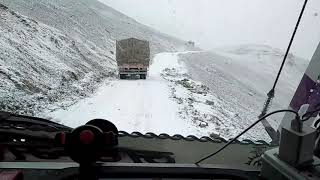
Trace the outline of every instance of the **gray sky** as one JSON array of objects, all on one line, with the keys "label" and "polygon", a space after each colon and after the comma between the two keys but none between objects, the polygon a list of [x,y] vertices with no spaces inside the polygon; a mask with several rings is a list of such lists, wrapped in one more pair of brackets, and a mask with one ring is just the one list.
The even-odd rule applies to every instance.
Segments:
[{"label": "gray sky", "polygon": [[[177,37],[186,40],[191,40],[195,41],[197,45],[204,49],[211,49],[226,46],[251,43],[260,44],[265,44],[285,50],[292,33],[304,0],[99,0],[106,4],[146,25],[150,26],[160,31]],[[309,0],[308,4],[291,51],[297,55],[306,58],[311,58],[320,40],[320,0]]]}]

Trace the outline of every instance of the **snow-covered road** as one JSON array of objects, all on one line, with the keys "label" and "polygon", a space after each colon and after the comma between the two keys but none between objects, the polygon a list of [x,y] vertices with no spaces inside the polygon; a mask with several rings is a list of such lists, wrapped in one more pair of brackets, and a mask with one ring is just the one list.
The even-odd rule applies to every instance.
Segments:
[{"label": "snow-covered road", "polygon": [[176,53],[161,53],[156,55],[150,68],[147,80],[117,80],[109,81],[98,89],[97,93],[90,97],[85,99],[65,110],[60,110],[53,112],[49,115],[53,118],[70,127],[76,127],[84,124],[88,121],[95,118],[102,118],[112,121],[119,128],[117,129],[130,132],[137,131],[144,133],[146,132],[175,134],[189,135],[188,131],[190,124],[184,120],[178,117],[178,108],[176,103],[170,98],[170,89],[168,85],[168,82],[161,77],[162,70],[166,68],[175,68],[179,67],[178,61],[178,57]]},{"label": "snow-covered road", "polygon": [[[190,76],[185,63],[179,59],[181,54],[199,52],[180,52],[176,53],[160,53],[155,56],[149,70],[149,75],[146,80],[135,79],[125,80],[115,79],[106,81],[100,87],[95,94],[90,97],[86,98],[64,110],[60,109],[49,113],[49,118],[71,127],[76,127],[84,124],[91,119],[100,118],[109,120],[115,124],[119,129],[130,133],[136,131],[143,133],[152,132],[157,134],[166,133],[170,135],[179,134],[184,136],[193,135],[200,137],[203,136],[209,136],[214,137],[219,136],[228,139],[233,137],[250,125],[255,118],[248,118],[239,113],[236,108],[229,105],[201,82],[193,80]],[[260,124],[240,138],[259,139],[266,139],[267,135],[264,130],[262,124]]]}]

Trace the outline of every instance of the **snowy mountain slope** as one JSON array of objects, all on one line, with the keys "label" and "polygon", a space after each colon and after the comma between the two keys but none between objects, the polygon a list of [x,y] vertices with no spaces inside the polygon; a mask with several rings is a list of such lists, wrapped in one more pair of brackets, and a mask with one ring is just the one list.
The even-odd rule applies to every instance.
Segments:
[{"label": "snowy mountain slope", "polygon": [[1,90],[0,110],[5,110],[32,115],[40,113],[44,109],[65,108],[93,92],[101,80],[110,77],[115,77],[116,64],[115,59],[115,40],[119,38],[131,37],[131,36],[150,40],[153,52],[165,50],[171,51],[175,48],[183,46],[184,42],[155,31],[112,9],[97,1],[77,0],[57,1],[39,0],[0,0],[5,5],[1,6],[0,62]]},{"label": "snowy mountain slope", "polygon": [[179,46],[183,46],[184,42],[175,38],[169,36],[156,31],[146,26],[141,24],[121,13],[95,0],[15,0],[0,0],[0,2],[6,5],[14,10],[34,19],[56,28],[62,31],[75,39],[80,39],[85,43],[88,39],[104,50],[109,51],[112,46],[114,49],[114,40],[130,37],[135,37],[145,39],[151,41],[151,49],[154,53],[162,51],[171,51]]},{"label": "snowy mountain slope", "polygon": [[[283,57],[283,53],[276,49],[262,45],[245,45],[241,46],[219,49],[209,52],[192,53],[181,55],[180,58],[185,64],[192,78],[203,83],[209,87],[211,92],[217,95],[228,107],[232,108],[232,112],[237,113],[241,119],[249,121],[255,120],[261,111],[266,98],[266,93],[270,90],[272,86]],[[290,55],[288,60],[285,66],[277,87],[275,97],[271,109],[273,110],[287,107],[308,63],[306,60]],[[271,125],[276,129],[283,115],[276,115],[271,118]]]},{"label": "snowy mountain slope", "polygon": [[[220,55],[228,57],[216,62],[218,63],[221,62],[220,68],[227,68],[229,69],[228,73],[244,83],[249,85],[263,94],[269,90],[270,90],[276,77],[276,75],[280,67],[284,54],[281,50],[265,45],[243,45],[241,46],[237,46],[213,51]],[[276,89],[280,99],[280,101],[284,102],[288,104],[305,70],[308,64],[307,60],[297,57],[289,53],[282,73],[279,82],[279,88]]]},{"label": "snowy mountain slope", "polygon": [[115,64],[113,55],[92,44],[85,44],[84,48],[80,51],[77,42],[62,32],[56,29],[16,13],[4,6],[0,5],[0,101],[0,106],[1,110],[17,111],[24,114],[31,114],[42,109],[48,104],[58,101],[62,99],[66,100],[89,94],[94,88],[95,84],[102,78],[113,75]]}]

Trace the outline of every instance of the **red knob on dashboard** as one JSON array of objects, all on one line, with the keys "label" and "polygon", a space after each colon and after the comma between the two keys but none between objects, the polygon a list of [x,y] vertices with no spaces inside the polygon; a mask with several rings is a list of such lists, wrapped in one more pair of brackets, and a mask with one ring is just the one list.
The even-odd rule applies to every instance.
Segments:
[{"label": "red knob on dashboard", "polygon": [[94,140],[94,133],[90,130],[84,130],[80,133],[79,137],[80,135],[79,139],[80,137],[80,142],[84,144],[91,144]]}]

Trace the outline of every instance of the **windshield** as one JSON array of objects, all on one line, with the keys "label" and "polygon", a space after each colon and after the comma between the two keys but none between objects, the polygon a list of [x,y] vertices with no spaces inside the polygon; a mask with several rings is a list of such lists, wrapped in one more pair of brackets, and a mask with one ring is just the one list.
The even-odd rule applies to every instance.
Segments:
[{"label": "windshield", "polygon": [[[320,75],[319,68],[310,69],[307,77],[305,73],[320,40],[320,1],[310,1],[305,8],[299,27],[287,55],[278,83],[274,85],[280,66],[283,61],[303,4],[301,0],[285,0],[280,2],[267,0],[258,1],[178,0],[155,1],[143,0],[75,0],[61,1],[39,0],[0,0],[0,111],[4,111],[43,118],[74,128],[96,118],[105,119],[114,123],[120,131],[141,133],[166,134],[171,137],[175,135],[186,137],[192,135],[196,139],[204,136],[210,139],[228,140],[236,136],[258,119],[269,112],[281,109],[293,109],[297,112],[302,104],[319,104],[319,80],[311,77],[309,89],[311,94],[305,94],[306,98],[312,96],[311,100],[303,100],[297,90],[301,79]],[[238,143],[246,141],[253,146],[258,143],[267,145],[257,151],[259,156],[275,139],[275,135],[285,113],[269,117],[241,136]],[[144,143],[140,142],[132,145],[159,150],[159,144],[149,141]],[[198,141],[184,146],[196,149],[205,149],[205,145],[197,145]],[[170,138],[161,143],[174,145]],[[251,152],[247,149],[240,152],[246,154]],[[233,145],[230,149],[243,147]],[[189,162],[200,158],[196,157]]]}]

